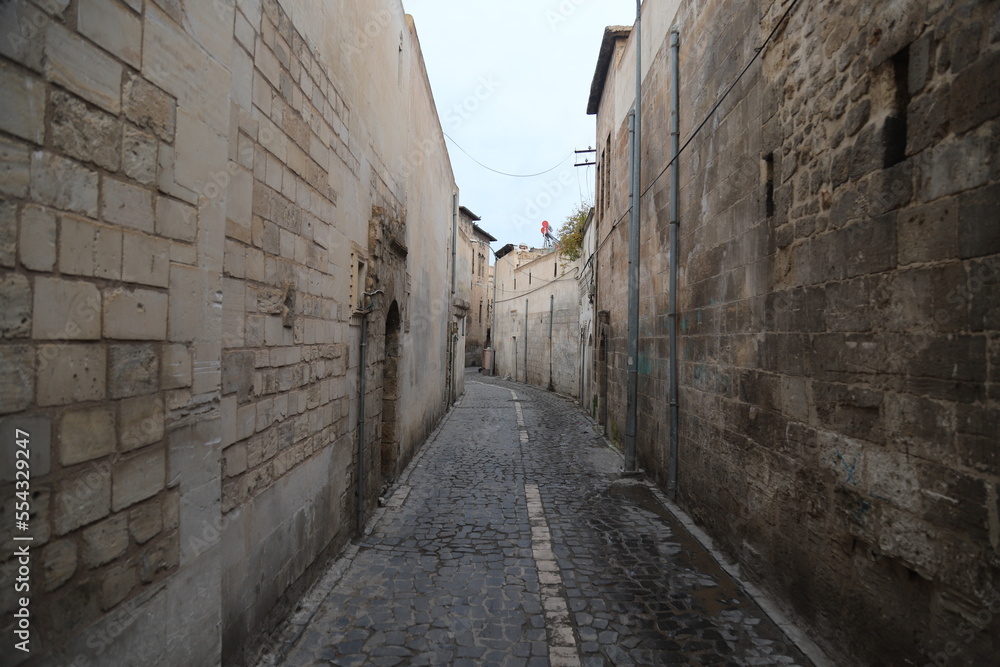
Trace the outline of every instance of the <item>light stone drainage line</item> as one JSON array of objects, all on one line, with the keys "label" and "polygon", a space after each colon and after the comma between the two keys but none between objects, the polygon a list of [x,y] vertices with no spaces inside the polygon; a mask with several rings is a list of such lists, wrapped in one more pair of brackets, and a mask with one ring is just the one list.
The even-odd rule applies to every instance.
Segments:
[{"label": "light stone drainage line", "polygon": [[549,658],[551,667],[578,667],[580,663],[574,634],[569,615],[567,601],[562,592],[562,579],[552,548],[551,538],[537,484],[525,483],[525,494],[532,535],[532,552],[537,568],[540,585],[540,594],[549,640]]},{"label": "light stone drainage line", "polygon": [[[531,531],[532,554],[536,564],[540,586],[540,594],[549,642],[549,660],[551,667],[580,667],[580,662],[575,638],[569,615],[567,601],[562,593],[563,583],[557,562],[552,547],[551,537],[537,483],[525,483],[525,495]],[[525,445],[529,440],[521,404],[516,393],[510,389],[515,405],[520,442]]]}]

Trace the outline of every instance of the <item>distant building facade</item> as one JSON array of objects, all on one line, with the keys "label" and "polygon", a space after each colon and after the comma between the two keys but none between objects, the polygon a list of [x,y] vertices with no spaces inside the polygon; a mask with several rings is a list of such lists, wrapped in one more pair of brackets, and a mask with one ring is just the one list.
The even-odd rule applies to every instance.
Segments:
[{"label": "distant building facade", "polygon": [[496,334],[495,338],[497,373],[524,382],[574,397],[579,396],[579,278],[580,268],[579,261],[568,261],[557,251],[508,245],[497,252],[496,273]]},{"label": "distant building facade", "polygon": [[596,252],[596,237],[594,227],[595,208],[591,208],[584,225],[581,252],[578,262],[580,266],[580,273],[578,283],[579,321],[579,353],[578,358],[579,368],[578,377],[579,391],[578,396],[581,407],[593,417],[597,419],[599,397],[595,387],[596,378],[594,373],[595,365],[594,355],[597,348],[595,341],[599,336],[601,331],[597,312],[594,307],[597,293]]},{"label": "distant building facade", "polygon": [[492,299],[492,268],[491,263],[492,251],[489,244],[498,240],[477,224],[481,219],[463,205],[460,209],[460,235],[469,261],[470,291],[470,301],[465,342],[465,367],[481,366],[483,358],[483,351],[489,342],[491,331]]}]

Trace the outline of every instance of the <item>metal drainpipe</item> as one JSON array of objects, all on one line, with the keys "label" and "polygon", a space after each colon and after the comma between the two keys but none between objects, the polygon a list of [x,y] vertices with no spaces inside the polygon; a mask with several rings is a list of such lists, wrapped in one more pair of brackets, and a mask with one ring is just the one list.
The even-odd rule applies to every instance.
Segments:
[{"label": "metal drainpipe", "polygon": [[359,535],[363,532],[365,524],[365,409],[366,374],[365,372],[367,340],[367,311],[362,315],[359,369],[359,384],[360,390],[358,432],[358,471],[357,500],[357,527]]},{"label": "metal drainpipe", "polygon": [[680,83],[679,64],[679,32],[675,29],[670,34],[671,60],[670,142],[672,163],[670,176],[669,233],[670,252],[669,301],[669,360],[670,458],[670,466],[668,480],[668,495],[674,501],[677,496],[679,437],[678,433],[679,423],[677,334],[678,330],[677,295],[679,249],[678,235],[679,227],[679,110],[680,102],[679,87]]},{"label": "metal drainpipe", "polygon": [[631,121],[632,130],[631,211],[629,230],[628,301],[628,339],[627,404],[624,473],[637,473],[636,437],[637,433],[637,401],[638,367],[640,233],[641,121],[641,0],[636,0],[635,41],[635,105]]},{"label": "metal drainpipe", "polygon": [[[595,287],[593,306],[591,312],[592,331],[593,337],[591,347],[591,362],[590,366],[591,374],[591,382],[590,386],[595,394],[598,393],[598,356],[597,352],[599,348],[601,331],[600,322],[600,274],[600,249],[595,239],[593,255],[594,259],[594,275],[593,280]],[[589,412],[593,412],[592,416],[597,420],[597,412],[593,406],[593,398],[588,396],[586,406]],[[596,238],[600,238],[600,226],[596,230]]]},{"label": "metal drainpipe", "polygon": [[[491,371],[491,376],[496,376],[496,370],[497,347],[496,312],[497,273],[498,261],[495,257],[494,264],[494,273],[493,280],[494,284],[491,317],[491,341],[492,348]],[[489,249],[493,252],[492,248]]]},{"label": "metal drainpipe", "polygon": [[372,303],[362,312],[360,353],[359,357],[359,403],[358,436],[358,455],[357,520],[359,534],[363,532],[365,524],[365,509],[364,505],[365,495],[365,438],[366,434],[365,423],[366,366],[367,336],[368,321],[367,317],[374,305],[374,296],[380,293],[384,294],[383,290],[376,290],[372,292],[364,292],[363,295],[373,297]]},{"label": "metal drainpipe", "polygon": [[549,343],[549,376],[548,391],[554,391],[554,387],[552,375],[553,373],[553,362],[552,358],[553,354],[553,326],[554,304],[554,295],[550,295],[550,316],[548,337]]},{"label": "metal drainpipe", "polygon": [[448,391],[448,405],[451,406],[454,402],[455,386],[455,338],[452,326],[452,320],[454,316],[455,299],[457,287],[457,237],[458,215],[458,193],[453,193],[453,225],[452,248],[452,267],[451,302],[448,307],[448,361],[447,365],[448,371],[447,385]]},{"label": "metal drainpipe", "polygon": [[517,355],[517,351],[516,336],[512,336],[513,362],[513,367],[514,373],[513,377],[514,381],[517,381],[517,376],[516,378],[518,362]]},{"label": "metal drainpipe", "polygon": [[526,298],[525,311],[525,321],[524,344],[524,374],[525,372],[524,380],[525,384],[528,384],[528,322],[529,317],[528,312],[529,300]]},{"label": "metal drainpipe", "polygon": [[[458,193],[453,194],[453,225],[452,248],[452,283],[451,292],[453,298],[456,294],[457,268],[457,237],[458,215]],[[449,312],[452,310],[449,307]]]}]

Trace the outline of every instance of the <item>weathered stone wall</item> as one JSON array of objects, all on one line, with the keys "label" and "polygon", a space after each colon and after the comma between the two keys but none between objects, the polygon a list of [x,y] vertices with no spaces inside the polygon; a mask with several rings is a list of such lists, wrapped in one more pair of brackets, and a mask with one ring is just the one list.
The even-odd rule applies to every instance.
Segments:
[{"label": "weathered stone wall", "polygon": [[[498,289],[497,304],[497,355],[498,371],[524,382],[571,396],[579,396],[579,365],[580,351],[578,330],[580,317],[579,288],[580,262],[569,262],[555,251],[536,257],[529,253],[511,252],[497,262]],[[525,328],[525,302],[527,302],[527,332]]]},{"label": "weathered stone wall", "polygon": [[[802,617],[838,664],[990,664],[1000,651],[1000,527],[996,446],[1000,425],[998,293],[1000,282],[998,99],[1000,16],[994,2],[913,2],[852,3],[799,3],[763,53],[681,157],[679,500],[749,575]],[[762,44],[790,2],[682,2],[676,18],[656,10],[672,3],[646,2],[644,20],[643,228],[638,445],[641,465],[663,481],[668,471],[667,335],[667,174],[654,181],[668,161],[669,29],[677,24],[681,41],[681,140],[686,140]],[[609,208],[598,217],[598,310],[609,313],[609,431],[620,439],[624,418],[627,219],[614,226],[628,208],[627,119],[635,63],[630,39],[605,86],[598,122],[598,146],[613,148]]]},{"label": "weathered stone wall", "polygon": [[[369,308],[366,370],[365,505],[370,512],[383,485],[396,476],[443,413],[451,314],[450,218],[454,182],[413,25],[397,0],[321,4],[295,0],[15,0],[0,4],[0,243],[3,383],[0,398],[3,431],[23,423],[51,431],[51,448],[39,436],[32,454],[32,652],[28,664],[242,664],[323,563],[354,532],[357,518],[360,310]],[[10,539],[5,539],[0,602],[7,637],[14,607]],[[13,525],[13,475],[2,479],[4,535]]]},{"label": "weathered stone wall", "polygon": [[581,267],[578,285],[579,317],[574,333],[579,333],[578,344],[580,349],[578,375],[579,391],[578,395],[581,407],[593,417],[597,417],[596,402],[597,387],[595,369],[595,343],[597,328],[597,321],[595,309],[597,279],[596,270],[596,230],[594,222],[597,207],[593,207],[585,224],[580,262]]}]

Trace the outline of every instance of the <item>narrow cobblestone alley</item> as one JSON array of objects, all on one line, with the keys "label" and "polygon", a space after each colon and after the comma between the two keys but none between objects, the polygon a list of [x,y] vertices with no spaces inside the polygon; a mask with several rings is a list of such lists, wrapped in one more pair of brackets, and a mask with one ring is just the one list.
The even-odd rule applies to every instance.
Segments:
[{"label": "narrow cobblestone alley", "polygon": [[644,483],[619,477],[620,460],[573,404],[561,397],[522,385],[469,374],[466,393],[404,477],[368,535],[336,563],[311,596],[319,604],[294,616],[284,631],[288,640],[261,663],[294,667],[317,665],[604,665],[772,665],[812,665],[666,510]]}]

